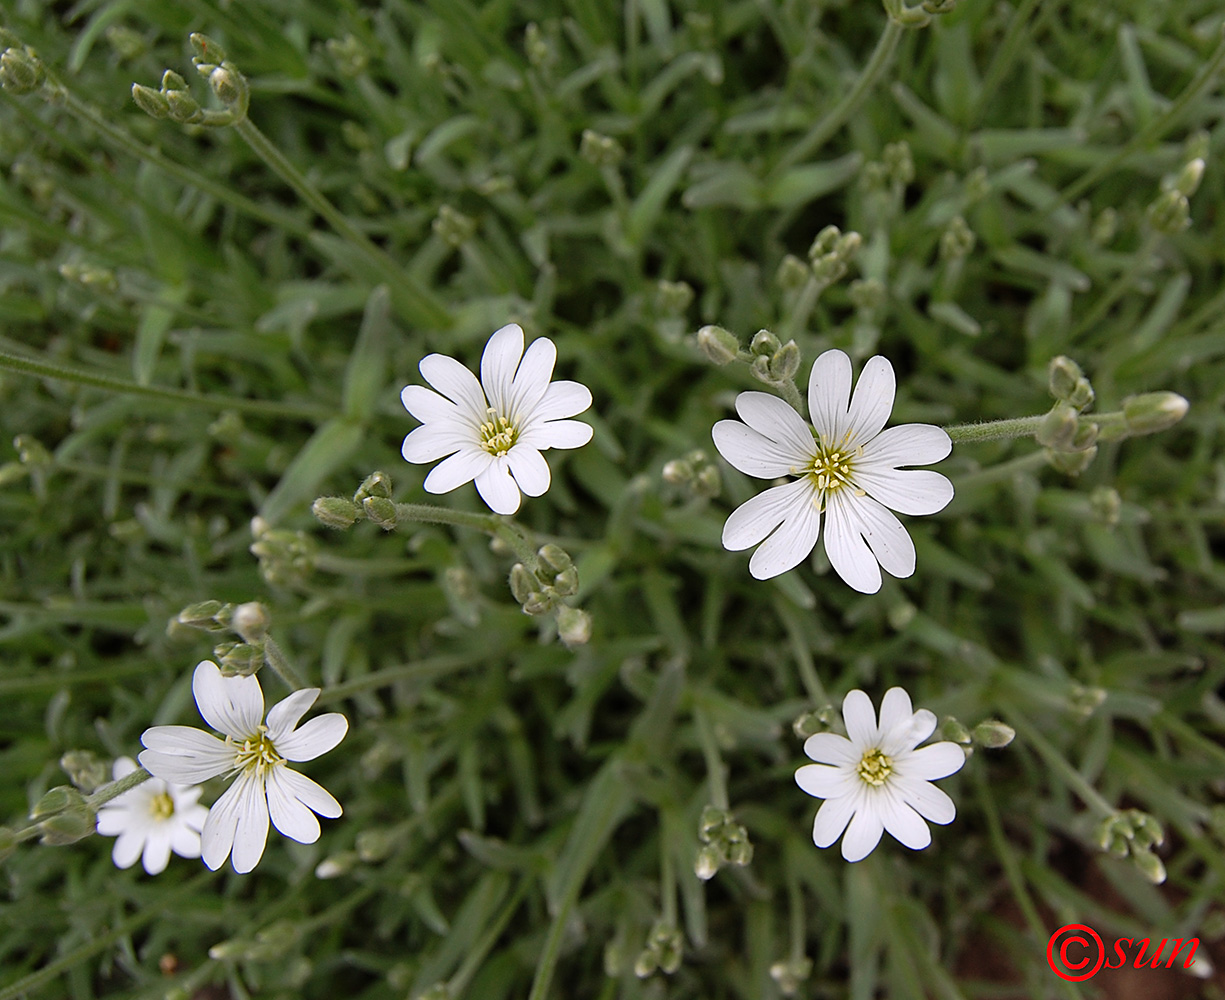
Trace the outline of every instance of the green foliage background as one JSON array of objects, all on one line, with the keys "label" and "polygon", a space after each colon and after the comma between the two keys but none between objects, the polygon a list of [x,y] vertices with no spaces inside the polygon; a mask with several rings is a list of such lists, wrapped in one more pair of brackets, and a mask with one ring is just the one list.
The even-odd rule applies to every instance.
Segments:
[{"label": "green foliage background", "polygon": [[[264,601],[280,644],[353,727],[339,749],[307,767],[346,807],[309,848],[274,836],[249,877],[175,858],[160,878],[112,867],[109,839],[17,848],[0,870],[0,996],[187,996],[213,982],[237,997],[417,997],[441,982],[464,997],[776,997],[772,965],[809,956],[801,997],[1091,996],[1046,968],[1047,935],[1073,920],[1112,934],[1215,938],[1222,924],[1222,700],[1225,330],[1220,4],[964,0],[882,52],[880,4],[789,0],[433,0],[134,3],[5,1],[4,22],[67,90],[0,94],[0,333],[3,448],[0,548],[0,816],[18,828],[70,749],[133,756],[148,725],[195,721],[189,669],[224,638],[166,625],[186,603]],[[1192,402],[1188,418],[1167,433],[1106,443],[1079,477],[1055,471],[1032,440],[961,444],[942,466],[958,496],[939,516],[907,520],[919,553],[916,576],[864,597],[843,586],[823,558],[764,584],[718,542],[727,512],[764,486],[726,468],[715,500],[662,481],[663,464],[703,448],[737,391],[759,387],[743,365],[713,368],[694,347],[693,331],[713,322],[747,340],[761,326],[798,341],[806,369],[823,348],[889,356],[900,374],[894,422],[962,423],[1046,412],[1048,360],[1065,353],[1084,366],[1105,412],[1133,393],[1172,389]],[[477,531],[421,526],[328,532],[310,516],[310,501],[386,470],[400,500],[423,501],[424,470],[398,458],[408,420],[397,394],[431,350],[475,364],[487,335],[511,319],[558,344],[560,374],[592,387],[595,440],[582,451],[549,455],[555,485],[518,520],[576,558],[592,640],[570,651],[508,594],[510,556]],[[887,841],[860,866],[811,845],[814,808],[791,777],[804,758],[792,722],[861,686],[877,700],[892,683],[967,727],[996,716],[1019,732],[1008,750],[979,750],[946,786],[960,813],[921,854]],[[166,67],[190,77],[189,31],[214,37],[251,82],[250,120],[388,261],[328,225],[236,131],[153,121],[131,103],[132,82],[156,87]],[[814,304],[777,278],[829,223],[865,238],[856,264]],[[729,804],[755,846],[752,864],[696,879],[699,817],[726,769]],[[1164,887],[1097,846],[1097,827],[1116,808],[1147,810],[1166,828]],[[1186,232],[1162,235],[1145,212],[1194,154],[1208,161]],[[660,917],[685,934],[681,968],[640,980],[632,967]],[[885,60],[863,103],[824,136],[823,121],[876,52]],[[958,265],[939,252],[953,217],[962,215],[978,243]],[[255,514],[274,532],[261,561],[250,550]],[[624,156],[600,158],[586,130],[614,140]],[[471,486],[441,502],[480,511]],[[323,881],[313,871],[327,857],[347,872]],[[18,371],[24,358],[59,377]]]}]

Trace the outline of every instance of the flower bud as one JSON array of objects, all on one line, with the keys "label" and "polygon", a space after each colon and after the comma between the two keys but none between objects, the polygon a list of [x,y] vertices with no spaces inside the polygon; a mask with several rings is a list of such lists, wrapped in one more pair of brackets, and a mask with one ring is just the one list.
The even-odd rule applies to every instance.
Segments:
[{"label": "flower bud", "polygon": [[156,119],[166,119],[170,113],[170,103],[164,94],[151,88],[138,84],[132,84],[132,96],[135,103],[147,114]]},{"label": "flower bud", "polygon": [[250,676],[256,673],[263,665],[265,657],[263,647],[244,643],[223,643],[214,647],[213,653],[222,675],[226,677],[241,676]]},{"label": "flower bud", "polygon": [[704,807],[699,819],[699,836],[704,843],[709,843],[717,831],[730,821],[731,817],[729,812],[709,804]]},{"label": "flower bud", "polygon": [[219,64],[225,61],[227,57],[225,50],[216,42],[209,37],[201,33],[190,33],[189,40],[195,52],[193,62],[198,64],[213,65]]},{"label": "flower bud", "polygon": [[389,476],[381,471],[376,471],[367,477],[359,486],[353,497],[354,503],[360,504],[368,497],[391,498],[393,491],[392,481]]},{"label": "flower bud", "polygon": [[362,507],[368,519],[387,531],[395,529],[398,523],[395,503],[388,498],[377,496],[368,496],[362,502]]},{"label": "flower bud", "polygon": [[776,336],[765,329],[758,331],[751,340],[749,349],[751,353],[757,356],[771,357],[779,351],[782,345]]},{"label": "flower bud", "polygon": [[970,745],[973,741],[973,737],[969,730],[958,720],[953,717],[948,717],[941,726],[941,733],[944,740],[955,742],[962,745]]},{"label": "flower bud", "polygon": [[45,72],[41,61],[29,46],[14,46],[5,49],[0,56],[0,86],[18,95],[28,94],[40,87],[45,79]]},{"label": "flower bud", "polygon": [[658,967],[658,956],[655,950],[649,948],[643,950],[636,959],[634,966],[634,971],[636,976],[641,979],[645,979],[654,973]]},{"label": "flower bud", "polygon": [[586,644],[591,637],[592,627],[590,616],[583,610],[564,605],[558,613],[557,620],[558,633],[561,640],[568,648]]},{"label": "flower bud", "polygon": [[1147,217],[1153,229],[1164,235],[1178,235],[1190,226],[1189,204],[1187,197],[1177,190],[1173,189],[1162,193],[1147,208]]},{"label": "flower bud", "polygon": [[818,711],[809,711],[796,718],[792,724],[792,730],[796,737],[803,740],[816,733],[826,731],[827,727]]},{"label": "flower bud", "polygon": [[563,597],[575,595],[579,588],[578,570],[572,566],[559,573],[554,577],[552,586],[558,595]]},{"label": "flower bud", "polygon": [[811,269],[799,258],[791,254],[786,254],[781,261],[775,276],[775,280],[784,291],[795,291],[803,287],[812,277]]},{"label": "flower bud", "polygon": [[914,180],[915,170],[912,152],[908,143],[903,140],[887,144],[884,148],[882,156],[883,161],[893,183],[900,186],[905,186]]},{"label": "flower bud", "polygon": [[687,461],[674,459],[666,462],[662,470],[661,475],[664,481],[671,485],[678,486],[686,485],[692,480],[694,471]]},{"label": "flower bud", "polygon": [[722,491],[721,473],[715,465],[706,465],[700,471],[692,484],[692,490],[696,496],[711,498],[718,496]]},{"label": "flower bud", "polygon": [[1083,410],[1095,400],[1095,393],[1089,381],[1083,376],[1077,380],[1067,398],[1067,402],[1078,410]]},{"label": "flower bud", "polygon": [[513,596],[518,603],[523,604],[528,601],[532,593],[539,589],[540,584],[537,577],[521,563],[517,563],[512,566],[509,576],[509,585]]},{"label": "flower bud", "polygon": [[550,40],[546,38],[536,22],[532,22],[527,25],[524,34],[524,49],[531,66],[539,68],[550,65],[556,58],[556,53]]},{"label": "flower bud", "polygon": [[1188,198],[1195,194],[1201,182],[1205,167],[1205,159],[1197,157],[1186,164],[1179,173],[1175,181],[1174,188],[1184,196]]},{"label": "flower bud", "polygon": [[676,927],[659,926],[652,932],[652,937],[658,956],[659,969],[666,974],[673,974],[679,969],[683,955],[683,937]]},{"label": "flower bud", "polygon": [[1048,384],[1051,395],[1058,400],[1068,400],[1079,380],[1083,378],[1083,371],[1075,361],[1065,355],[1059,355],[1051,359],[1048,365]]},{"label": "flower bud", "polygon": [[753,845],[747,840],[735,841],[725,845],[724,858],[730,864],[741,867],[746,866],[751,862],[753,855]]},{"label": "flower bud", "polygon": [[60,846],[74,843],[96,833],[96,812],[85,804],[77,808],[72,808],[43,820],[38,826],[41,833],[40,843],[53,846]]},{"label": "flower bud", "polygon": [[952,218],[940,238],[940,259],[947,261],[965,258],[972,251],[976,243],[976,237],[962,216],[958,215]]},{"label": "flower bud", "polygon": [[1164,843],[1164,832],[1160,823],[1151,815],[1139,810],[1131,810],[1130,814],[1135,832],[1135,840],[1143,848],[1158,846]]},{"label": "flower bud", "polygon": [[1105,246],[1112,242],[1118,231],[1118,213],[1114,208],[1108,206],[1101,211],[1093,222],[1090,231],[1090,238],[1097,246]]},{"label": "flower bud", "polygon": [[342,876],[352,870],[359,860],[358,855],[350,850],[329,856],[317,865],[314,872],[315,876],[320,879],[330,879]]},{"label": "flower bud", "polygon": [[204,120],[204,111],[192,95],[187,91],[168,91],[163,95],[168,107],[168,117],[175,122],[182,124],[196,124]]},{"label": "flower bud", "polygon": [[177,615],[175,620],[179,623],[186,626],[206,629],[210,631],[220,631],[222,627],[217,624],[216,616],[227,606],[216,600],[208,600],[186,606]]},{"label": "flower bud", "polygon": [[985,721],[974,727],[973,734],[973,741],[986,748],[1001,748],[1009,745],[1014,739],[1016,734],[1014,729],[1001,721],[992,719]]},{"label": "flower bud", "polygon": [[42,795],[29,814],[30,819],[37,820],[54,815],[70,809],[78,809],[86,807],[85,797],[74,787],[68,785],[54,786]]},{"label": "flower bud", "polygon": [[569,569],[573,566],[572,560],[566,551],[556,544],[548,543],[537,550],[538,557],[552,570],[559,572]]},{"label": "flower bud", "polygon": [[873,312],[884,304],[886,297],[886,289],[884,283],[877,279],[856,279],[849,285],[848,294],[852,304],[856,309],[862,312]]},{"label": "flower bud", "polygon": [[772,357],[770,367],[771,374],[776,381],[782,381],[793,380],[798,372],[801,361],[800,349],[793,339],[784,344]]},{"label": "flower bud", "polygon": [[1036,440],[1041,444],[1051,449],[1062,450],[1068,449],[1076,435],[1079,422],[1076,410],[1067,402],[1059,400],[1043,418],[1035,435]]},{"label": "flower bud", "polygon": [[702,846],[697,852],[694,869],[697,877],[703,881],[709,881],[718,872],[722,859],[721,852],[716,848],[708,844]]},{"label": "flower bud", "polygon": [[111,781],[111,771],[104,760],[90,750],[74,750],[64,753],[60,759],[60,766],[65,772],[75,787],[85,795],[90,795],[100,787]]},{"label": "flower bud", "polygon": [[241,604],[233,609],[230,627],[248,643],[255,643],[260,642],[264,639],[270,622],[270,618],[267,610],[263,604],[254,601]]},{"label": "flower bud", "polygon": [[1147,850],[1139,850],[1132,853],[1132,859],[1136,866],[1147,879],[1154,884],[1162,884],[1167,879],[1166,871],[1162,862],[1155,854]]},{"label": "flower bud", "polygon": [[219,100],[228,107],[238,106],[244,110],[249,100],[249,87],[243,74],[229,63],[224,63],[212,71],[208,77],[210,87]]},{"label": "flower bud", "polygon": [[558,599],[548,590],[548,589],[531,592],[522,604],[523,613],[534,616],[545,614],[554,608]]},{"label": "flower bud", "polygon": [[161,91],[164,93],[168,91],[182,91],[187,89],[187,84],[184,78],[176,72],[170,69],[166,69],[161,80]]},{"label": "flower bud", "polygon": [[351,527],[363,513],[357,504],[345,497],[330,496],[317,498],[313,503],[311,509],[313,514],[320,523],[327,527],[337,530],[343,530]]},{"label": "flower bud", "polygon": [[1136,435],[1153,433],[1170,428],[1183,419],[1189,408],[1189,402],[1183,397],[1173,392],[1164,391],[1131,396],[1123,400],[1123,413],[1128,431]]},{"label": "flower bud", "polygon": [[801,984],[811,976],[813,965],[812,961],[806,957],[784,961],[776,962],[770,968],[770,976],[776,983],[780,992],[785,996],[794,996]]},{"label": "flower bud", "polygon": [[699,348],[709,361],[717,365],[724,365],[737,359],[739,348],[739,342],[731,333],[720,327],[712,325],[708,325],[701,328],[697,333],[697,343]]},{"label": "flower bud", "polygon": [[1078,475],[1088,467],[1096,456],[1098,450],[1096,444],[1082,451],[1055,451],[1050,449],[1046,449],[1046,459],[1051,467],[1067,475]]}]

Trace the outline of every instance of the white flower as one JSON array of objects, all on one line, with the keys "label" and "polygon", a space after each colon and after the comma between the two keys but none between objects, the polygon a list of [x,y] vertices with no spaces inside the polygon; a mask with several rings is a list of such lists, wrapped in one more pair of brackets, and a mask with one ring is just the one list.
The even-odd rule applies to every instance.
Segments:
[{"label": "white flower", "polygon": [[298,722],[320,694],[318,687],[295,691],[271,709],[263,725],[264,701],[259,683],[255,676],[224,677],[212,661],[201,661],[194,672],[193,690],[200,714],[209,725],[225,735],[224,741],[199,729],[183,726],[158,726],[144,731],[139,761],[153,776],[176,782],[201,782],[223,774],[237,775],[233,783],[212,806],[202,830],[202,857],[209,869],[218,869],[232,852],[234,870],[242,874],[254,868],[264,852],[269,821],[283,834],[300,843],[314,843],[320,835],[320,827],[313,813],[333,819],[343,812],[335,798],[317,783],[286,766],[288,761],[309,761],[335,747],[347,732],[348,722],[339,712],[319,716],[299,727]]},{"label": "white flower", "polygon": [[930,782],[957,772],[965,763],[965,754],[957,743],[941,742],[914,749],[933,733],[937,717],[926,709],[913,713],[909,695],[899,686],[887,691],[882,702],[878,727],[871,699],[860,689],[847,693],[841,709],[849,738],[827,731],[810,736],[803,747],[807,756],[820,763],[801,766],[796,773],[797,784],[808,794],[825,799],[816,816],[812,837],[817,847],[829,847],[843,832],[842,856],[851,863],[865,858],[876,846],[885,830],[907,847],[918,850],[930,845],[931,836],[925,820],[944,825],[955,819],[956,809],[950,797]]},{"label": "white flower", "polygon": [[473,480],[482,499],[497,514],[512,514],[520,507],[520,491],[534,497],[544,495],[551,482],[550,468],[540,452],[553,448],[574,449],[587,443],[594,433],[588,424],[568,419],[586,410],[593,402],[589,389],[575,381],[550,381],[557,350],[548,338],[536,339],[524,355],[523,330],[515,323],[497,330],[487,342],[482,356],[480,381],[458,361],[440,354],[430,354],[419,363],[421,374],[438,392],[414,385],[403,388],[401,396],[405,408],[424,425],[407,434],[402,447],[403,458],[412,463],[428,463],[449,455],[427,475],[423,486],[429,493],[446,493]]},{"label": "white flower", "polygon": [[932,514],[944,508],[954,496],[950,480],[933,471],[903,470],[898,466],[930,464],[946,458],[952,443],[943,428],[924,424],[906,424],[883,430],[894,402],[895,378],[891,362],[878,355],[867,361],[851,399],[851,363],[843,351],[829,350],[816,359],[807,389],[812,428],[780,398],[761,392],[741,392],[734,405],[743,422],[723,419],[713,427],[713,439],[721,455],[737,470],[759,478],[798,477],[791,482],[767,490],[744,503],[728,517],[721,540],[728,550],[741,550],[761,543],[749,561],[750,572],[758,579],[769,579],[795,567],[813,550],[818,538],[822,511],[826,514],[825,548],[834,569],[854,590],[875,594],[881,587],[880,566],[899,579],[913,574],[916,552],[908,533],[889,509],[911,515]]},{"label": "white flower", "polygon": [[[115,865],[120,868],[130,868],[139,857],[147,874],[158,875],[166,868],[171,851],[184,858],[198,858],[201,854],[201,831],[209,810],[198,802],[201,792],[199,787],[168,783],[157,778],[151,778],[100,806],[97,818],[97,832],[103,835],[117,837],[112,854]],[[130,757],[120,757],[113,763],[113,776],[117,780],[136,770],[137,765]]]}]

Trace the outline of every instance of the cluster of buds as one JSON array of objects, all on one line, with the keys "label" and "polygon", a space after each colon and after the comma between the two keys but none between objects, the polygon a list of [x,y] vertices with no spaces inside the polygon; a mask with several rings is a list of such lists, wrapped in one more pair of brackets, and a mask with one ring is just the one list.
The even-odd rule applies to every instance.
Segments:
[{"label": "cluster of buds", "polygon": [[812,973],[813,963],[810,959],[804,956],[774,963],[770,968],[770,975],[777,985],[780,992],[785,996],[793,996],[798,991],[801,984],[808,980]]},{"label": "cluster of buds", "polygon": [[86,289],[112,293],[119,286],[114,270],[87,264],[65,263],[58,268],[60,276]]},{"label": "cluster of buds", "polygon": [[79,790],[69,785],[53,787],[41,797],[29,814],[29,818],[37,824],[41,843],[49,845],[67,845],[78,841],[94,833],[96,829],[96,810]]},{"label": "cluster of buds", "polygon": [[460,248],[472,238],[476,231],[476,221],[448,205],[443,204],[432,224],[432,232],[451,248]]},{"label": "cluster of buds", "polygon": [[866,163],[860,172],[859,183],[869,196],[872,216],[885,217],[900,209],[905,189],[915,178],[915,170],[912,150],[906,141],[887,144],[882,152],[882,160]]},{"label": "cluster of buds", "polygon": [[661,919],[654,923],[647,937],[646,944],[634,963],[634,973],[640,978],[646,979],[657,970],[669,975],[679,970],[683,953],[683,939],[680,931],[672,924]]},{"label": "cluster of buds", "polygon": [[680,489],[691,498],[713,498],[720,494],[722,487],[721,475],[717,467],[705,451],[698,449],[690,452],[681,458],[668,461],[662,469],[662,477],[665,482]]},{"label": "cluster of buds", "polygon": [[251,523],[251,529],[254,540],[249,550],[259,561],[261,573],[268,583],[280,586],[301,586],[314,567],[316,552],[316,542],[303,532],[272,528],[263,517],[256,516]]},{"label": "cluster of buds", "polygon": [[742,867],[750,863],[753,856],[753,846],[743,825],[736,822],[730,811],[709,805],[704,808],[699,821],[699,837],[704,845],[699,848],[695,865],[695,873],[703,882],[711,879],[724,864]]},{"label": "cluster of buds", "polygon": [[1205,161],[1202,154],[1191,157],[1177,173],[1163,178],[1160,195],[1148,206],[1146,214],[1150,225],[1159,233],[1169,236],[1176,235],[1191,225],[1189,199],[1198,190],[1205,168]]},{"label": "cluster of buds", "polygon": [[949,222],[940,238],[939,250],[940,258],[945,261],[962,260],[972,252],[976,244],[976,237],[964,218],[960,215],[956,215]]},{"label": "cluster of buds", "polygon": [[654,298],[654,308],[656,316],[656,329],[661,339],[670,344],[680,343],[683,339],[688,326],[686,314],[695,297],[693,287],[684,281],[675,281],[661,280],[656,284]]},{"label": "cluster of buds", "polygon": [[1139,810],[1130,809],[1115,812],[1100,823],[1096,833],[1096,840],[1101,849],[1119,858],[1129,857],[1143,875],[1155,884],[1160,884],[1166,880],[1165,866],[1152,850],[1164,843],[1164,832],[1159,822],[1151,815]]},{"label": "cluster of buds", "polygon": [[228,631],[236,634],[240,641],[228,641],[217,644],[213,650],[213,656],[224,676],[248,676],[257,672],[266,662],[270,617],[267,609],[261,602],[248,602],[236,605],[215,600],[208,600],[187,606],[171,620],[168,631],[178,628],[190,628],[214,633]]},{"label": "cluster of buds", "polygon": [[820,732],[831,731],[841,718],[841,713],[831,704],[827,704],[818,709],[805,712],[793,721],[792,730],[798,739],[805,740],[810,736]]},{"label": "cluster of buds", "polygon": [[620,143],[614,138],[600,134],[591,129],[584,129],[580,141],[579,154],[582,159],[598,167],[609,167],[616,166],[624,158],[625,152]]},{"label": "cluster of buds", "polygon": [[1056,401],[1034,436],[1046,449],[1047,458],[1051,465],[1066,474],[1077,475],[1089,466],[1097,453],[1098,424],[1091,420],[1082,420],[1080,414],[1093,404],[1095,396],[1093,388],[1076,362],[1065,356],[1060,355],[1052,359],[1048,368],[1048,388]]},{"label": "cluster of buds", "polygon": [[338,496],[319,497],[312,503],[312,513],[326,527],[341,530],[351,527],[356,521],[365,517],[386,530],[393,530],[398,522],[395,503],[391,500],[392,484],[390,477],[381,471],[375,471],[362,482],[351,499]]},{"label": "cluster of buds", "polygon": [[209,950],[209,957],[216,961],[238,961],[267,962],[280,959],[302,939],[303,929],[300,924],[287,920],[279,920],[258,931],[254,936],[242,935],[213,945]]},{"label": "cluster of buds", "polygon": [[1092,716],[1105,700],[1107,696],[1106,690],[1100,687],[1082,685],[1074,683],[1070,686],[1067,696],[1068,708],[1073,714],[1086,719]]},{"label": "cluster of buds", "polygon": [[950,13],[956,8],[957,0],[924,0],[917,6],[908,6],[904,0],[884,0],[884,7],[889,18],[903,28],[922,28],[929,24],[933,16]]},{"label": "cluster of buds", "polygon": [[557,52],[556,47],[553,43],[544,33],[536,22],[530,22],[526,27],[524,33],[524,50],[530,64],[537,69],[546,69],[554,64],[557,59]]},{"label": "cluster of buds", "polygon": [[90,750],[74,750],[64,753],[60,760],[60,767],[68,776],[73,785],[85,795],[89,795],[111,781],[111,768],[109,763]]},{"label": "cluster of buds", "polygon": [[530,569],[522,563],[514,563],[509,576],[509,583],[512,594],[520,604],[525,614],[536,616],[554,613],[559,637],[567,647],[582,645],[589,641],[591,634],[591,618],[585,611],[565,603],[564,599],[577,593],[579,586],[578,571],[569,555],[557,545],[549,543],[537,550],[537,564],[535,569]]},{"label": "cluster of buds", "polygon": [[192,60],[198,72],[206,78],[212,91],[225,107],[225,111],[205,110],[188,90],[183,76],[169,69],[164,72],[159,90],[133,83],[132,96],[136,104],[150,116],[159,119],[169,119],[178,123],[216,127],[232,125],[245,118],[249,101],[249,87],[245,78],[232,63],[227,61],[225,53],[217,43],[196,32],[189,37],[196,53]]},{"label": "cluster of buds", "polygon": [[785,383],[793,383],[801,362],[800,349],[793,339],[783,345],[775,335],[766,330],[759,330],[750,343],[749,352],[751,356],[750,368],[754,377],[767,385],[780,386]]},{"label": "cluster of buds", "polygon": [[342,39],[330,38],[325,42],[324,47],[327,54],[333,61],[340,73],[345,77],[354,78],[363,74],[368,67],[370,55],[363,43],[350,33]]},{"label": "cluster of buds", "polygon": [[820,231],[809,248],[808,259],[813,276],[821,286],[828,286],[839,280],[846,274],[849,264],[856,256],[862,244],[862,238],[858,232],[852,231],[843,234],[837,226],[829,225]]},{"label": "cluster of buds", "polygon": [[25,45],[12,33],[4,29],[0,29],[0,46],[4,47],[0,55],[0,85],[6,90],[19,95],[29,94],[42,86],[46,78],[44,67],[35,50]]}]

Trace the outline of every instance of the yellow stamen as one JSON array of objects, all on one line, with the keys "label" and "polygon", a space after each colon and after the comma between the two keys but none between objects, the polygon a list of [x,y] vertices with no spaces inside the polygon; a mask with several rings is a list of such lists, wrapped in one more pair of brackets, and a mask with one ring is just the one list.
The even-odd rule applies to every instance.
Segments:
[{"label": "yellow stamen", "polygon": [[800,471],[812,479],[824,506],[825,496],[846,487],[850,488],[855,495],[863,495],[863,491],[855,486],[853,476],[854,462],[862,457],[862,446],[850,447],[851,432],[847,432],[838,443],[831,443],[823,436],[816,441],[816,451],[810,463]]},{"label": "yellow stamen", "polygon": [[154,796],[150,803],[150,810],[154,819],[163,820],[170,818],[175,813],[175,806],[172,797],[165,791]]},{"label": "yellow stamen", "polygon": [[519,430],[514,421],[498,414],[491,406],[486,412],[490,419],[480,425],[479,430],[481,447],[489,453],[498,457],[505,455],[514,445],[519,435]]},{"label": "yellow stamen", "polygon": [[884,784],[892,772],[893,764],[891,758],[884,754],[879,749],[875,748],[866,752],[857,767],[857,772],[862,780],[866,783],[878,787]]},{"label": "yellow stamen", "polygon": [[267,736],[267,727],[260,724],[257,734],[245,740],[240,744],[227,737],[227,742],[234,746],[236,769],[241,770],[255,769],[261,775],[278,765],[284,763],[285,759],[277,751],[274,744]]}]

